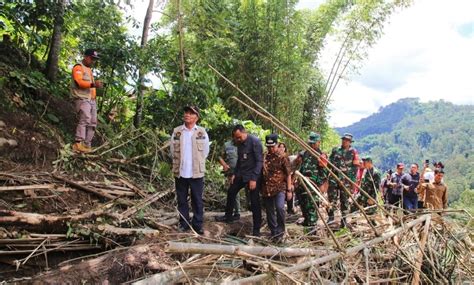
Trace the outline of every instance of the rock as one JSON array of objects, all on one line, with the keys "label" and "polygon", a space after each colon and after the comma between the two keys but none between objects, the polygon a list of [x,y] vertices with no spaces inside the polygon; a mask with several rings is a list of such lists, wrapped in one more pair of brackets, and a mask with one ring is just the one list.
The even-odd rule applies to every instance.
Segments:
[{"label": "rock", "polygon": [[2,129],[6,128],[6,124],[2,121],[0,119],[0,129]]}]

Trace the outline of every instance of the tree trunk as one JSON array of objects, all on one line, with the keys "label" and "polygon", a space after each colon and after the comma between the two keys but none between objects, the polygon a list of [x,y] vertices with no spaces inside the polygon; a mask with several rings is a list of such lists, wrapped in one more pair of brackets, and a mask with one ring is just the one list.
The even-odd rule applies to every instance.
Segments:
[{"label": "tree trunk", "polygon": [[58,67],[59,55],[61,47],[61,32],[64,21],[65,0],[59,0],[57,3],[57,12],[56,16],[54,20],[54,26],[48,56],[46,63],[46,67],[45,71],[47,79],[52,82],[56,81],[58,71]]},{"label": "tree trunk", "polygon": [[[134,119],[134,123],[135,127],[139,127],[141,123],[143,110],[144,82],[144,78],[146,73],[145,69],[142,65],[139,69],[138,89],[137,96],[136,111]],[[149,0],[149,3],[144,21],[143,31],[142,34],[141,45],[142,49],[147,45],[148,39],[149,30],[152,17],[153,10],[154,4],[154,0]]]}]

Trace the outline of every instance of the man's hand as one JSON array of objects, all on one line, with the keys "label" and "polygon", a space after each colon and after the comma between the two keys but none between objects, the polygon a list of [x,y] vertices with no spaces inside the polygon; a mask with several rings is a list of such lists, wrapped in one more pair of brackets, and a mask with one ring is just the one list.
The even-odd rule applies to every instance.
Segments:
[{"label": "man's hand", "polygon": [[249,190],[255,190],[257,185],[256,182],[257,181],[251,180],[249,182],[248,188],[249,186]]},{"label": "man's hand", "polygon": [[230,171],[230,166],[228,164],[224,164],[223,167],[223,169],[226,173],[229,169]]},{"label": "man's hand", "polygon": [[102,88],[103,86],[103,82],[99,80],[95,80],[97,81],[94,81],[94,84],[95,88]]},{"label": "man's hand", "polygon": [[293,197],[293,192],[289,191],[286,191],[286,201],[291,201]]},{"label": "man's hand", "polygon": [[230,184],[232,185],[233,184],[235,179],[235,175],[232,175],[230,178]]}]

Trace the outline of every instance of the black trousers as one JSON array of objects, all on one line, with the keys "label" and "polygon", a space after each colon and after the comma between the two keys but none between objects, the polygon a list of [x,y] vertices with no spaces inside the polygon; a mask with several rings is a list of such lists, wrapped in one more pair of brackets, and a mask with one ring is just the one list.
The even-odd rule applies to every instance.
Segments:
[{"label": "black trousers", "polygon": [[[257,181],[257,185],[256,189],[252,190],[248,190],[248,194],[250,201],[250,207],[252,212],[253,220],[253,235],[259,235],[260,233],[262,215],[261,210],[260,198],[261,180]],[[242,188],[247,187],[248,182],[244,182],[241,177],[236,177],[233,184],[231,184],[227,193],[227,201],[226,205],[225,216],[229,219],[233,218],[232,217],[233,210],[235,206],[235,199],[237,194]]]},{"label": "black trousers", "polygon": [[203,221],[204,209],[202,196],[204,187],[204,178],[184,178],[180,177],[175,179],[175,183],[178,207],[178,210],[180,214],[180,225],[184,228],[189,228],[189,220],[190,222],[188,201],[189,189],[191,196],[191,203],[193,212],[193,216],[191,224],[194,229],[202,229]]}]

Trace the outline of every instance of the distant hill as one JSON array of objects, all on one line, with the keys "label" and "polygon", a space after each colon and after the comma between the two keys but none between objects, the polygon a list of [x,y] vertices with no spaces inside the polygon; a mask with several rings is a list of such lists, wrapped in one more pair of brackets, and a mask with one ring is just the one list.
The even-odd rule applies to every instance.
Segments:
[{"label": "distant hill", "polygon": [[445,164],[446,178],[449,188],[449,198],[451,202],[459,199],[462,191],[469,190],[467,194],[474,198],[474,155],[473,151],[474,131],[474,105],[457,105],[441,100],[422,104],[418,99],[406,98],[381,108],[378,112],[347,127],[335,129],[340,133],[351,132],[356,138],[355,146],[362,155],[371,155],[377,167],[383,170],[393,169],[397,162],[408,164],[416,162],[421,165],[424,160],[441,161]]},{"label": "distant hill", "polygon": [[375,113],[366,118],[361,119],[360,121],[346,127],[336,128],[334,129],[341,135],[348,132],[353,134],[357,138],[368,136],[368,135],[386,133],[392,131],[396,124],[403,120],[405,117],[416,114],[419,110],[420,104],[418,98],[405,98],[381,108]]}]

